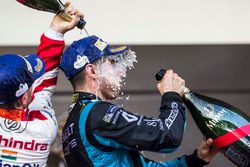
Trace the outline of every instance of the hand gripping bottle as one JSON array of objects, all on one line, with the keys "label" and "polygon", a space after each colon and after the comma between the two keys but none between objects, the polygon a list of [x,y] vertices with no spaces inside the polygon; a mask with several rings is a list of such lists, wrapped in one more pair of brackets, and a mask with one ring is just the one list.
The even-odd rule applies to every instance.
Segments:
[{"label": "hand gripping bottle", "polygon": [[[45,11],[58,14],[65,19],[69,21],[72,19],[70,15],[65,12],[65,7],[63,3],[59,0],[16,0],[22,4],[31,8],[43,11]],[[79,29],[83,29],[86,23],[85,20],[81,19],[80,20],[77,25],[77,26]]]},{"label": "hand gripping bottle", "polygon": [[[184,91],[184,95],[183,99],[184,103],[190,112],[196,124],[206,138],[212,138],[216,147],[221,153],[235,164],[240,167],[250,167],[250,117],[235,107],[223,101],[196,93],[185,87]],[[160,81],[164,75],[166,71],[161,69],[156,75],[156,80]]]}]

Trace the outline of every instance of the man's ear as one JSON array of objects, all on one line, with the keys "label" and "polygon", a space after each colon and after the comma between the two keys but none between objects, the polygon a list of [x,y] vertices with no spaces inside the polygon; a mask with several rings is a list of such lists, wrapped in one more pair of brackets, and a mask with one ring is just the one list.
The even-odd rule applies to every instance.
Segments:
[{"label": "man's ear", "polygon": [[93,79],[97,79],[98,77],[96,65],[92,64],[87,64],[85,68],[86,74],[87,76],[93,78]]},{"label": "man's ear", "polygon": [[15,105],[16,108],[19,109],[23,109],[27,107],[30,101],[30,97],[29,92],[28,90],[27,92],[22,95],[22,96],[18,98],[17,103]]}]

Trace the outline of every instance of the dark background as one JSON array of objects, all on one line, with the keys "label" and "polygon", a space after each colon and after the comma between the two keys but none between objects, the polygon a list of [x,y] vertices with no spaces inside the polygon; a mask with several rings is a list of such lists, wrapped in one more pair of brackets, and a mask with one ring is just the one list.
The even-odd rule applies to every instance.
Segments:
[{"label": "dark background", "polygon": [[[126,84],[124,88],[124,96],[117,100],[116,103],[123,104],[125,109],[135,113],[150,116],[157,116],[160,103],[160,96],[156,90],[156,82],[154,78],[155,73],[161,68],[172,68],[181,76],[186,80],[186,85],[191,89],[202,94],[223,100],[235,106],[250,115],[250,64],[250,45],[164,45],[160,46],[144,45],[145,46],[138,45],[131,48],[137,53],[138,61],[134,69],[127,74]],[[144,152],[143,154],[150,158],[159,161],[169,160],[186,153],[191,153],[198,146],[202,139],[202,136],[187,110],[187,127],[184,136],[181,149],[174,153],[170,154],[163,154]],[[54,108],[59,119],[63,118],[62,113],[66,114],[68,108],[71,103],[71,98],[72,88],[61,72],[59,77],[58,86],[53,100],[54,104]],[[36,46],[24,47],[20,46],[16,47],[0,47],[0,54],[9,53],[17,53],[23,55],[36,52]],[[235,166],[220,154],[207,166],[212,167],[220,167],[222,166],[231,167]],[[125,99],[129,96],[129,100]]]}]

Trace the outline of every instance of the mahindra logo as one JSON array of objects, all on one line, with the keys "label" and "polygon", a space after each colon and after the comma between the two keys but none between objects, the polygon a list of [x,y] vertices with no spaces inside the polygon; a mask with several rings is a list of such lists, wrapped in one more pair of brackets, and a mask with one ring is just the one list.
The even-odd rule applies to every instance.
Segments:
[{"label": "mahindra logo", "polygon": [[18,130],[21,126],[21,123],[19,122],[14,121],[6,119],[5,118],[4,124],[6,128],[12,131]]},{"label": "mahindra logo", "polygon": [[1,134],[0,136],[0,147],[5,147],[19,149],[23,150],[38,151],[36,150],[41,151],[47,151],[48,149],[48,145],[50,144],[46,143],[41,143],[34,141],[36,140],[26,141],[16,140],[12,137],[8,138],[4,138]]},{"label": "mahindra logo", "polygon": [[[26,126],[27,122],[19,122],[7,119],[6,119],[2,122],[1,120],[0,125],[0,126],[4,131],[9,132],[14,132],[19,133],[23,132],[26,128]],[[23,127],[22,125],[23,123]]]}]

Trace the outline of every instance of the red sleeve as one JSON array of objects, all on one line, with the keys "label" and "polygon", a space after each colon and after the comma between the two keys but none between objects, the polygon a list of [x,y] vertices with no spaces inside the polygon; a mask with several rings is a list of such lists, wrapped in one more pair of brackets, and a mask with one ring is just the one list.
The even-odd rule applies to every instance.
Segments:
[{"label": "red sleeve", "polygon": [[41,37],[41,41],[37,51],[37,55],[39,55],[44,61],[46,66],[45,68],[46,70],[44,74],[34,82],[32,86],[33,88],[33,93],[32,97],[31,102],[29,105],[29,110],[33,112],[37,110],[42,111],[46,110],[45,114],[46,113],[48,114],[52,117],[49,118],[51,118],[55,115],[52,106],[52,96],[56,86],[59,68],[58,68],[65,44],[63,40],[57,40],[51,39],[43,34]]},{"label": "red sleeve", "polygon": [[64,41],[56,40],[51,39],[47,37],[43,34],[41,37],[40,42],[40,44],[37,51],[37,55],[39,55],[44,61],[46,65],[46,72],[54,69],[59,66],[60,60],[60,56],[62,55],[65,44]]},{"label": "red sleeve", "polygon": [[41,91],[45,89],[51,91],[49,92],[54,92],[54,86],[56,86],[57,80],[58,71],[58,67],[60,63],[61,55],[62,55],[65,44],[66,43],[62,40],[57,40],[51,39],[47,37],[43,34],[41,37],[40,44],[38,47],[37,54],[38,55],[44,60],[46,66],[46,70],[44,75],[35,82],[34,87],[34,92],[32,93],[36,93]]}]

